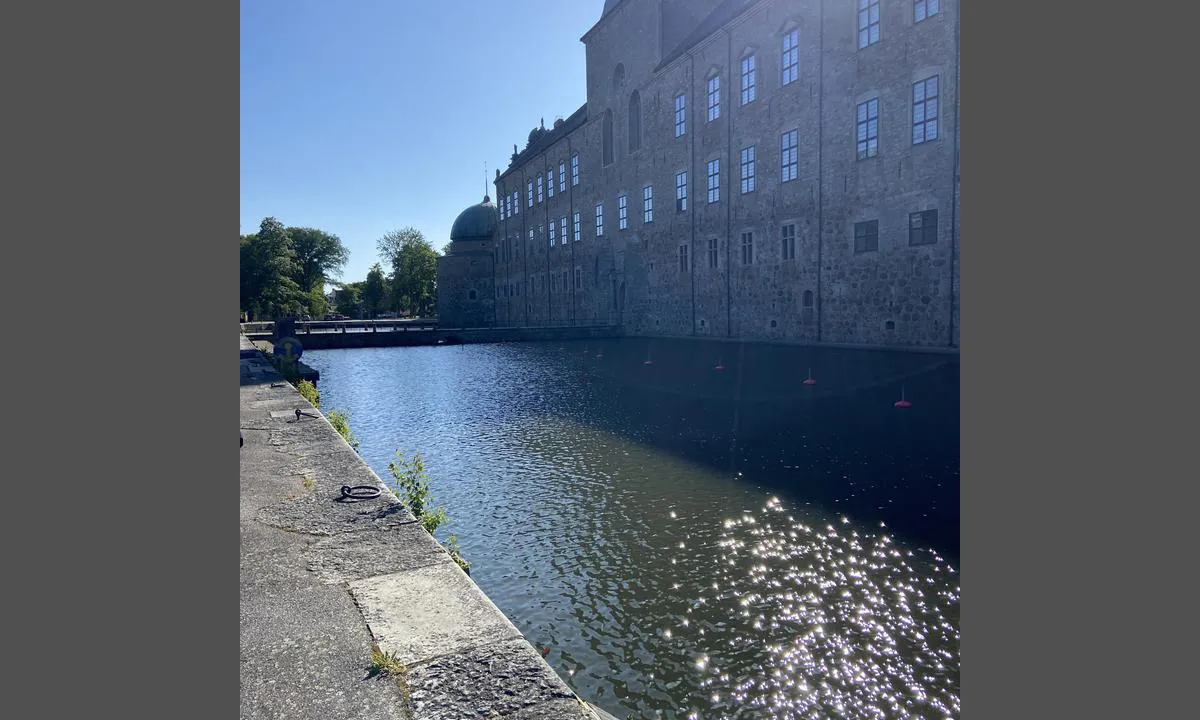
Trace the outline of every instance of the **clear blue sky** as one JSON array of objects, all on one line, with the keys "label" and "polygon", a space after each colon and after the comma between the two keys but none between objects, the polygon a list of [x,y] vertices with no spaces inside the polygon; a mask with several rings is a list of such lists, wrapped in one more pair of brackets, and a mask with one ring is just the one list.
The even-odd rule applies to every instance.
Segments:
[{"label": "clear blue sky", "polygon": [[514,143],[523,148],[529,132],[543,117],[548,128],[559,115],[565,119],[586,101],[584,45],[578,40],[600,17],[604,0],[425,1],[377,0],[241,0],[241,234],[255,232],[264,217],[273,216],[288,226],[312,226],[339,236],[352,253],[341,280],[360,281],[378,258],[375,241],[387,232],[411,225],[422,231],[436,250],[445,246],[452,222],[462,209],[481,200],[485,190],[494,198],[494,170],[506,168]]}]

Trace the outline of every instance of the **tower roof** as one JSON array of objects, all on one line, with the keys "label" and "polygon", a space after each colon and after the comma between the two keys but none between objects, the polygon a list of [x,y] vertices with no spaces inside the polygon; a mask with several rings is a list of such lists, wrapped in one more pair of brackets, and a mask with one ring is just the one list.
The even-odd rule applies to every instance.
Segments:
[{"label": "tower roof", "polygon": [[489,197],[485,195],[482,203],[468,207],[462,212],[453,223],[450,235],[450,240],[483,239],[491,237],[498,223],[498,210]]}]

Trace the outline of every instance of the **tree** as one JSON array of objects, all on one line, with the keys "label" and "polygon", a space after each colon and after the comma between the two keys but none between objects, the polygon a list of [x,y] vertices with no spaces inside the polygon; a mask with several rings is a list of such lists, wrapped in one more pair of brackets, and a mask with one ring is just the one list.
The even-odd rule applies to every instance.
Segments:
[{"label": "tree", "polygon": [[386,278],[381,265],[377,263],[370,268],[362,292],[362,300],[364,308],[370,317],[374,317],[384,305],[387,299],[388,291]]},{"label": "tree", "polygon": [[335,291],[334,303],[338,313],[353,317],[359,314],[361,306],[361,297],[362,283],[349,283],[344,285],[338,290]]},{"label": "tree", "polygon": [[350,253],[337,236],[318,229],[293,227],[286,229],[291,238],[295,257],[296,271],[294,278],[302,290],[307,293],[316,288],[322,288],[326,282],[340,276],[341,272],[349,258]]},{"label": "tree", "polygon": [[281,223],[272,216],[262,220],[258,233],[240,238],[241,303],[245,309],[257,317],[277,317],[289,314],[298,314],[302,309],[304,293],[294,279],[297,268],[290,235]]},{"label": "tree", "polygon": [[378,249],[381,257],[392,266],[392,307],[397,310],[408,310],[420,315],[426,315],[434,306],[436,297],[437,253],[419,230],[411,227],[388,233],[378,241]]}]

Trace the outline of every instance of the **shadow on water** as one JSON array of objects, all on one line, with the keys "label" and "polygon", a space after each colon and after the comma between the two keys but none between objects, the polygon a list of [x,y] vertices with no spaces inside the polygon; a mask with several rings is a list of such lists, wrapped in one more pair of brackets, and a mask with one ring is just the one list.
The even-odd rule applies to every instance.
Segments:
[{"label": "shadow on water", "polygon": [[[552,649],[547,659],[577,691],[619,717],[958,717],[958,362],[956,356],[673,340],[624,339],[607,341],[314,351],[304,356],[321,374],[322,406],[346,410],[367,462],[384,478],[394,449],[425,454],[437,502],[445,506],[477,582],[533,643]],[[895,408],[902,391],[912,407]]]}]

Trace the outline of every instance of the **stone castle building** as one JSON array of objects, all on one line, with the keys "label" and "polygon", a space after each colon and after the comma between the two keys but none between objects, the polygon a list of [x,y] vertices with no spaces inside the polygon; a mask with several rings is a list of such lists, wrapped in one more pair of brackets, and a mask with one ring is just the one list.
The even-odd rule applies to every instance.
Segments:
[{"label": "stone castle building", "polygon": [[496,199],[467,209],[453,226],[451,253],[439,261],[439,317],[443,325],[525,326],[619,324],[630,335],[707,336],[806,342],[957,347],[959,342],[958,4],[956,0],[606,0],[600,20],[586,34],[587,102],[567,118],[531,133],[529,143],[495,179]]}]

